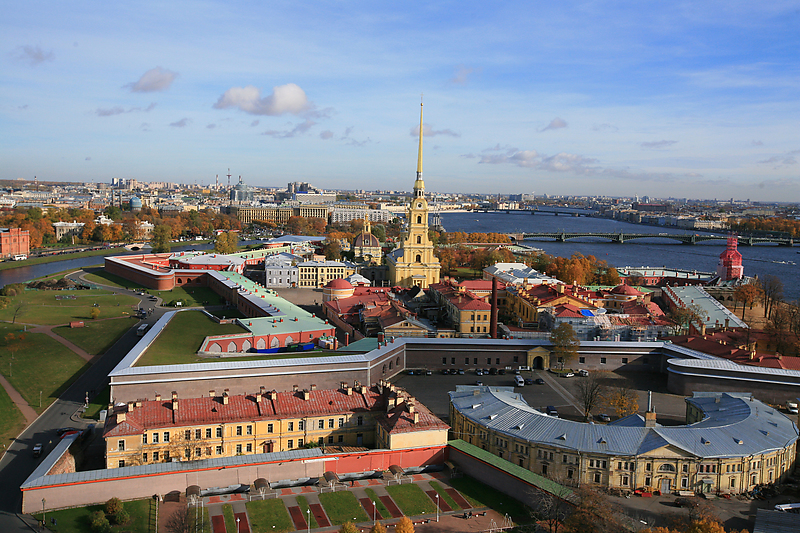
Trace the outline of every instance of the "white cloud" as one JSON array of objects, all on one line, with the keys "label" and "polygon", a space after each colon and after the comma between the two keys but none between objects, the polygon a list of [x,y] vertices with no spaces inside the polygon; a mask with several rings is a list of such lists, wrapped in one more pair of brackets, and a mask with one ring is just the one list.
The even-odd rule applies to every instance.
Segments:
[{"label": "white cloud", "polygon": [[509,163],[528,168],[539,166],[539,154],[534,150],[517,151],[516,149],[508,150],[505,154],[485,155],[481,156],[479,164],[500,164]]},{"label": "white cloud", "polygon": [[278,116],[288,113],[297,115],[308,110],[312,107],[304,91],[293,82],[285,85],[274,87],[272,94],[262,98],[259,89],[252,85],[244,87],[234,87],[227,90],[212,107],[216,109],[236,108],[248,114]]},{"label": "white cloud", "polygon": [[181,128],[185,127],[189,124],[191,123],[191,119],[187,118],[183,118],[178,121],[168,124],[172,127]]},{"label": "white cloud", "polygon": [[328,140],[332,138],[335,134],[331,131],[327,130],[325,131],[324,131],[319,134],[320,138],[324,140]]},{"label": "white cloud", "polygon": [[33,66],[35,66],[47,61],[54,61],[54,55],[52,51],[45,52],[40,46],[23,45],[18,47],[13,55],[20,61],[25,62]]},{"label": "white cloud", "polygon": [[568,127],[567,122],[562,119],[556,116],[549,124],[549,125],[542,129],[541,132],[549,130],[554,130]]},{"label": "white cloud", "polygon": [[769,164],[774,165],[773,168],[778,169],[785,166],[796,165],[797,161],[794,155],[800,154],[800,150],[793,150],[781,155],[776,155],[771,157],[767,159],[758,161],[757,163],[762,164]]},{"label": "white cloud", "polygon": [[[439,135],[444,135],[458,138],[461,135],[449,129],[439,130],[433,130],[429,124],[423,124],[423,137],[433,137]],[[410,135],[413,137],[419,137],[419,126],[416,126],[410,129]]]},{"label": "white cloud", "polygon": [[132,90],[132,92],[155,92],[164,91],[168,89],[177,77],[178,73],[164,69],[159,66],[144,73],[137,82],[124,85]]},{"label": "white cloud", "polygon": [[468,67],[464,65],[459,65],[455,73],[454,77],[449,80],[450,83],[460,85],[466,85],[469,80],[469,76],[474,73],[480,73],[481,69],[479,68]]},{"label": "white cloud", "polygon": [[663,149],[674,145],[679,141],[671,140],[662,140],[660,141],[644,142],[640,143],[641,148],[646,149]]},{"label": "white cloud", "polygon": [[152,102],[148,107],[144,108],[138,107],[131,107],[126,109],[121,106],[117,106],[110,108],[99,108],[95,110],[95,115],[102,117],[112,116],[121,114],[139,112],[148,112],[155,108],[157,104]]}]

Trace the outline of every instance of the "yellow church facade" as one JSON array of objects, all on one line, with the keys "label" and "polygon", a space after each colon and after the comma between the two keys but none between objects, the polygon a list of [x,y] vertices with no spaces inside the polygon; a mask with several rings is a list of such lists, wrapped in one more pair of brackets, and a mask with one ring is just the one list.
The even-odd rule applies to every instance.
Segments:
[{"label": "yellow church facade", "polygon": [[418,159],[416,178],[413,190],[413,196],[407,212],[408,231],[399,248],[387,256],[387,263],[389,270],[389,279],[393,286],[426,288],[431,284],[439,282],[440,270],[440,264],[438,259],[434,254],[434,247],[428,236],[428,205],[425,196],[425,186],[422,177],[422,140],[423,136],[422,107],[421,103]]}]

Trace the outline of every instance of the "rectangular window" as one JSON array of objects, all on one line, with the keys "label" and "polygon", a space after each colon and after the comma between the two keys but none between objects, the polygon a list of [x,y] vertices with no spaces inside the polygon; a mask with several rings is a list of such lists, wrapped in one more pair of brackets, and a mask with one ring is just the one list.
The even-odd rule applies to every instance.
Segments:
[{"label": "rectangular window", "polygon": [[343,435],[338,435],[337,442],[342,443],[343,441]]},{"label": "rectangular window", "polygon": [[246,434],[248,435],[252,435],[253,433],[253,429],[252,425],[247,425],[246,428]]},{"label": "rectangular window", "polygon": [[274,427],[275,426],[271,423],[267,425],[267,433],[273,433]]},{"label": "rectangular window", "polygon": [[451,357],[451,364],[454,365],[456,364],[456,359],[455,357]]},{"label": "rectangular window", "polygon": [[546,476],[548,472],[548,465],[544,464],[543,466],[542,464],[542,475]]},{"label": "rectangular window", "polygon": [[652,471],[652,463],[646,463],[646,471]]},{"label": "rectangular window", "polygon": [[496,364],[498,364],[499,366],[500,362],[500,358],[496,358]]},{"label": "rectangular window", "polygon": [[447,363],[447,359],[446,357],[442,357],[442,364],[446,364]]},{"label": "rectangular window", "polygon": [[606,364],[607,360],[607,358],[605,357],[601,357],[600,359],[600,363],[602,364]]},{"label": "rectangular window", "polygon": [[143,439],[143,444],[147,444],[148,442],[148,437],[146,433],[144,433],[142,437]]},{"label": "rectangular window", "polygon": [[223,434],[223,428],[221,427],[217,427],[216,430],[216,437],[218,438],[222,438]]},{"label": "rectangular window", "polygon": [[318,429],[324,429],[324,420],[319,420],[318,423]]},{"label": "rectangular window", "polygon": [[324,439],[323,437],[319,437],[318,440],[318,444],[321,445],[324,443]]},{"label": "rectangular window", "polygon": [[191,457],[191,449],[187,447],[186,449],[185,447],[184,454],[185,458],[188,459]]},{"label": "rectangular window", "polygon": [[334,436],[333,435],[329,435],[331,436],[328,436],[328,442],[329,444],[333,444],[334,440]]},{"label": "rectangular window", "polygon": [[222,446],[219,445],[215,447],[215,453],[216,455],[220,455],[223,453],[223,449]]},{"label": "rectangular window", "polygon": [[298,420],[298,429],[299,431],[303,431],[305,428],[305,422],[304,420],[300,420],[299,422]]},{"label": "rectangular window", "polygon": [[292,432],[290,431],[294,431],[294,423],[292,422],[288,422],[287,425],[287,431]]},{"label": "rectangular window", "polygon": [[572,479],[574,474],[574,471],[572,469],[568,469],[567,473],[567,477],[568,479]]},{"label": "rectangular window", "polygon": [[519,356],[514,356],[513,358],[513,362],[518,363],[519,361]]},{"label": "rectangular window", "polygon": [[252,453],[252,443],[247,443],[246,446],[246,452],[248,453]]},{"label": "rectangular window", "polygon": [[478,359],[476,356],[473,360],[473,364],[477,365],[478,363]]},{"label": "rectangular window", "polygon": [[118,450],[121,451],[125,451],[125,441],[123,440],[119,440],[118,443]]},{"label": "rectangular window", "polygon": [[622,485],[624,486],[628,486],[629,484],[629,477],[627,476],[623,476],[621,482]]},{"label": "rectangular window", "polygon": [[242,434],[242,426],[236,426],[236,434],[237,436],[241,436]]},{"label": "rectangular window", "polygon": [[293,439],[288,439],[287,442],[287,446],[290,450],[291,449],[295,446],[293,446],[294,442]]},{"label": "rectangular window", "polygon": [[235,450],[237,455],[242,453],[242,446],[241,444],[237,444]]},{"label": "rectangular window", "polygon": [[357,419],[357,425],[359,426],[363,425],[363,416],[358,416]]},{"label": "rectangular window", "polygon": [[469,365],[469,357],[465,357],[464,365],[465,363],[465,365]]},{"label": "rectangular window", "polygon": [[628,363],[628,359],[627,357],[623,357],[621,360],[622,364],[626,364]]},{"label": "rectangular window", "polygon": [[487,364],[490,365],[491,365],[491,357],[488,357],[487,360]]},{"label": "rectangular window", "polygon": [[341,428],[344,426],[344,419],[343,417],[338,419],[338,427]]},{"label": "rectangular window", "polygon": [[597,471],[594,475],[594,483],[600,483],[601,481],[601,474],[598,472]]},{"label": "rectangular window", "polygon": [[142,454],[142,459],[143,463],[147,463],[148,459],[148,453],[146,452]]},{"label": "rectangular window", "polygon": [[159,461],[159,453],[160,452],[156,451],[154,452],[153,453],[153,461],[155,462]]},{"label": "rectangular window", "polygon": [[212,435],[212,429],[210,428],[206,428],[205,431],[205,437],[206,439],[210,439]]},{"label": "rectangular window", "polygon": [[121,468],[125,467],[125,461],[123,460],[119,460],[118,465]]},{"label": "rectangular window", "polygon": [[202,450],[200,447],[196,447],[198,448],[195,448],[195,456],[197,457],[201,457],[202,455]]},{"label": "rectangular window", "polygon": [[651,484],[651,479],[650,477],[646,477],[645,480],[645,484],[646,486],[650,486]]},{"label": "rectangular window", "polygon": [[159,434],[157,433],[153,433],[152,438],[152,442],[153,444],[157,444],[159,441]]},{"label": "rectangular window", "polygon": [[567,463],[568,459],[567,455],[562,455],[562,463]]},{"label": "rectangular window", "polygon": [[202,429],[196,429],[195,432],[195,438],[196,440],[200,440],[202,437]]},{"label": "rectangular window", "polygon": [[184,433],[184,439],[187,440],[191,440],[191,430],[187,429]]},{"label": "rectangular window", "polygon": [[170,441],[169,432],[164,432],[163,435],[163,442],[166,443]]},{"label": "rectangular window", "polygon": [[170,453],[169,451],[165,451],[164,454],[164,460],[165,462],[169,462],[170,460]]},{"label": "rectangular window", "polygon": [[681,487],[685,489],[686,488],[688,487],[688,478],[685,477],[681,479]]},{"label": "rectangular window", "polygon": [[328,428],[330,429],[334,428],[335,423],[335,419],[332,418],[328,420]]},{"label": "rectangular window", "polygon": [[579,356],[579,362],[580,364],[584,364],[585,362],[585,357],[581,356],[580,358]]}]

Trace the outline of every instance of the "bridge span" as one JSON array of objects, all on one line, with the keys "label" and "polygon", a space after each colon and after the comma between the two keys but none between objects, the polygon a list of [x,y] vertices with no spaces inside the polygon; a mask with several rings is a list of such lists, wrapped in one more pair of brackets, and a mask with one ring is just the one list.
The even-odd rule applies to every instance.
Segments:
[{"label": "bridge span", "polygon": [[[539,240],[552,240],[556,242],[566,242],[572,239],[581,238],[595,238],[621,244],[637,239],[666,239],[682,244],[695,244],[700,242],[716,240],[726,242],[727,236],[721,235],[699,234],[677,234],[657,233],[653,234],[637,233],[622,233],[568,232],[547,232],[543,233],[512,233],[508,234],[512,241]],[[757,244],[777,244],[783,246],[795,246],[792,237],[749,237],[739,236],[738,245],[751,246]]]}]

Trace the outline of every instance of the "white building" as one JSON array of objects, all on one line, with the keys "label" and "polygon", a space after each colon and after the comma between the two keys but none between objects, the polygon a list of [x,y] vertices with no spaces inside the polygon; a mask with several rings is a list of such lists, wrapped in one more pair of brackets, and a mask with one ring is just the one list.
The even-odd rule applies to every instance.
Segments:
[{"label": "white building", "polygon": [[558,280],[550,277],[522,263],[496,263],[495,265],[488,267],[483,270],[483,279],[488,280],[495,278],[509,285],[520,286],[524,284],[529,285],[538,285],[544,283],[555,284],[562,283]]}]

